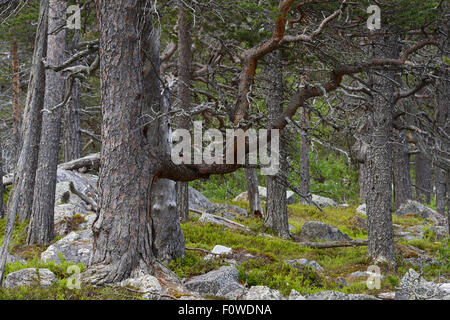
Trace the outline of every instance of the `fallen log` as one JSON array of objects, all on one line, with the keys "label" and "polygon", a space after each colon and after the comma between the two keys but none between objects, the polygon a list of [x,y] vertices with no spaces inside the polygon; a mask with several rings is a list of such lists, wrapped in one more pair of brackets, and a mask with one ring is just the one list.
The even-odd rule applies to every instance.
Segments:
[{"label": "fallen log", "polygon": [[[88,171],[92,171],[97,172],[100,166],[100,153],[93,153],[95,154],[90,154],[84,157],[77,159],[64,163],[58,165],[58,169],[69,170],[69,171],[84,168]],[[13,181],[14,175],[12,172],[3,176],[3,185],[6,186],[11,185]]]},{"label": "fallen log", "polygon": [[301,246],[305,246],[306,247],[322,249],[327,248],[347,247],[366,246],[368,245],[368,240],[363,239],[363,240],[341,241],[337,241],[315,242],[293,242]]}]

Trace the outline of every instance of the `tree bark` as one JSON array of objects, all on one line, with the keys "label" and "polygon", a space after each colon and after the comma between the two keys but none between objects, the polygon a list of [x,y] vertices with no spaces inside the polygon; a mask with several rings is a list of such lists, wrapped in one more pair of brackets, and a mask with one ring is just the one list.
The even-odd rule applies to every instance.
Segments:
[{"label": "tree bark", "polygon": [[[3,279],[7,255],[10,241],[14,228],[14,224],[19,206],[21,198],[32,201],[32,193],[34,189],[34,179],[35,167],[37,164],[37,153],[39,146],[41,123],[41,111],[43,106],[45,77],[45,70],[42,62],[46,54],[47,32],[48,0],[43,0],[40,2],[39,15],[30,78],[27,95],[26,108],[22,131],[22,136],[23,142],[15,172],[13,187],[8,205],[8,214],[5,229],[3,244],[0,255],[0,286]],[[33,182],[33,189],[26,185]]]},{"label": "tree bark", "polygon": [[16,166],[17,161],[20,150],[21,144],[21,135],[22,115],[22,111],[20,105],[20,67],[19,63],[18,54],[17,42],[15,36],[12,36],[11,41],[11,49],[12,71],[12,89],[13,95],[12,99],[13,117],[12,133],[13,137],[13,148],[12,167]]},{"label": "tree bark", "polygon": [[78,159],[82,157],[81,135],[80,114],[80,89],[81,85],[79,79],[75,79],[73,84],[71,97],[68,103],[64,113],[64,161],[68,162],[72,160]]},{"label": "tree bark", "polygon": [[15,220],[16,213],[22,222],[31,217],[34,187],[38,156],[41,131],[42,111],[44,101],[45,79],[45,70],[43,61],[46,56],[47,38],[47,29],[48,1],[41,0],[39,18],[37,30],[31,70],[24,115],[21,132],[22,132],[22,145],[16,167],[13,185],[8,204],[8,212],[14,211],[11,215]]},{"label": "tree bark", "polygon": [[0,142],[0,219],[2,219],[5,217],[4,204],[3,199],[4,193],[3,174],[3,163],[2,158],[1,156],[3,147],[1,141]]},{"label": "tree bark", "polygon": [[[377,263],[387,263],[391,268],[396,266],[394,243],[394,237],[392,221],[392,178],[393,174],[392,147],[391,141],[393,124],[391,100],[393,102],[394,91],[393,84],[387,79],[393,79],[396,74],[390,71],[380,71],[382,75],[371,74],[373,98],[372,111],[369,115],[368,153],[365,165],[367,170],[367,187],[366,200],[368,223],[368,255]],[[374,58],[384,57],[397,59],[399,52],[396,38],[391,35],[374,35],[371,48]]]},{"label": "tree bark", "polygon": [[[280,137],[280,166],[278,176],[267,176],[267,194],[266,215],[264,225],[269,228],[282,238],[291,238],[289,230],[287,207],[286,188],[279,180],[281,176],[284,176],[287,169],[287,165],[285,157],[283,137]],[[281,49],[267,55],[265,70],[265,75],[267,79],[267,97],[266,99],[268,116],[271,121],[277,117],[282,111],[283,100],[282,69],[281,65],[282,55]]]},{"label": "tree bark", "polygon": [[259,217],[263,217],[263,211],[260,198],[259,196],[257,170],[254,168],[244,168],[244,172],[246,180],[247,192],[250,208],[250,213]]},{"label": "tree bark", "polygon": [[[44,111],[42,118],[42,130],[40,142],[38,161],[38,167],[36,173],[31,221],[28,230],[27,244],[31,245],[34,244],[43,245],[49,243],[54,237],[54,211],[55,193],[57,176],[58,154],[60,141],[61,121],[62,108],[58,108],[52,112],[48,112]],[[52,65],[59,65],[63,63],[65,59],[65,29],[59,27],[65,23],[66,17],[66,3],[62,0],[49,0],[48,28],[47,59],[48,63]],[[62,102],[64,89],[64,77],[60,72],[56,72],[50,69],[46,69],[45,100],[44,106],[47,111]]]},{"label": "tree bark", "polygon": [[[310,140],[308,134],[309,125],[310,117],[309,110],[303,107],[300,109],[301,125],[304,130],[304,135],[301,136],[300,141],[300,180],[299,189],[303,195],[310,195],[310,175],[309,173],[310,169],[309,158]],[[310,204],[310,202],[306,202],[306,200],[301,197],[300,203]]]},{"label": "tree bark", "polygon": [[402,203],[409,199],[412,199],[412,192],[410,174],[410,160],[408,146],[408,142],[406,130],[402,130],[396,133],[396,140],[393,147],[393,175],[394,191],[394,195],[395,211],[399,208]]},{"label": "tree bark", "polygon": [[[191,45],[192,47],[191,31],[192,27],[191,18],[187,13],[182,1],[178,1],[178,95],[180,106],[183,110],[189,110],[192,98],[191,99],[192,58],[193,59]],[[189,221],[188,182],[177,182],[177,208],[178,214],[183,222]],[[190,122],[188,117],[183,116],[176,119],[178,128],[189,129],[190,125]]]},{"label": "tree bark", "polygon": [[430,204],[431,200],[432,187],[431,168],[431,158],[426,155],[422,153],[418,153],[415,157],[415,172],[416,176],[415,181],[416,198],[419,202]]},{"label": "tree bark", "polygon": [[[150,16],[145,14],[151,6],[150,1],[140,0],[114,2],[103,0],[98,0],[97,7],[100,35],[101,91],[103,110],[101,163],[99,184],[100,188],[100,212],[93,227],[94,235],[94,245],[92,259],[93,266],[87,271],[87,279],[98,284],[120,281],[130,276],[131,272],[137,268],[150,273],[157,264],[156,260],[166,260],[184,254],[184,239],[179,224],[176,208],[175,183],[164,179],[157,179],[154,175],[154,168],[150,167],[151,149],[169,149],[167,120],[154,121],[149,125],[144,125],[147,119],[142,117],[152,108],[164,112],[165,104],[153,103],[159,100],[160,95],[158,79],[154,72],[159,70],[159,61],[154,58],[159,55],[159,40],[156,30],[152,30]],[[144,69],[144,58],[148,67]]]}]

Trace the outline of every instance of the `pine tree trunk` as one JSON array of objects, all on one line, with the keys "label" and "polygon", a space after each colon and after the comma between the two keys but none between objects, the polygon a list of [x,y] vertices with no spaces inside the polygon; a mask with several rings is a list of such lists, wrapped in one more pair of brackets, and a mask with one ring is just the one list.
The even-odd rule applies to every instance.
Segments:
[{"label": "pine tree trunk", "polygon": [[[283,238],[291,238],[289,230],[287,207],[286,188],[275,176],[268,175],[267,178],[267,194],[266,213],[264,225],[269,228],[279,236]],[[280,49],[267,56],[265,70],[265,75],[267,83],[267,110],[269,119],[275,119],[282,112],[283,98],[282,71],[281,65],[282,55]],[[285,174],[288,168],[286,162],[283,138],[281,135],[280,140],[280,167],[278,175],[281,176]]]},{"label": "pine tree trunk", "polygon": [[259,196],[257,170],[254,168],[244,168],[244,172],[246,180],[247,192],[250,208],[250,213],[259,217],[263,217],[263,210],[261,205],[261,201]]},{"label": "pine tree trunk", "polygon": [[[41,126],[41,111],[43,106],[45,79],[45,70],[42,62],[46,55],[47,32],[48,0],[43,0],[40,2],[39,15],[30,78],[28,88],[25,113],[22,131],[22,138],[23,142],[15,172],[13,186],[8,204],[8,212],[2,249],[0,253],[0,286],[3,279],[7,254],[16,216],[19,209],[26,210],[20,212],[27,212],[26,208],[20,207],[20,203],[26,202],[31,212],[32,196],[34,189],[34,177],[38,154]],[[30,192],[30,186],[28,186],[32,182],[33,187]]]},{"label": "pine tree trunk", "polygon": [[422,153],[418,153],[415,157],[415,170],[416,176],[415,181],[416,189],[415,187],[416,193],[416,198],[419,202],[430,204],[431,200],[432,184],[431,172],[432,174],[431,165],[431,159],[426,155]]},{"label": "pine tree trunk", "polygon": [[[396,266],[394,243],[394,237],[392,221],[392,184],[393,168],[391,139],[393,126],[392,121],[392,104],[385,100],[393,101],[394,89],[390,81],[385,78],[393,79],[395,73],[388,71],[380,71],[382,75],[371,75],[373,90],[372,112],[369,116],[368,122],[370,127],[368,138],[368,152],[365,165],[367,172],[367,188],[366,199],[368,223],[368,255],[376,262],[387,263],[391,268]],[[397,39],[388,35],[373,36],[372,54],[374,58],[380,57],[397,58],[398,54]]]},{"label": "pine tree trunk", "polygon": [[[301,125],[304,130],[305,134],[301,136],[300,141],[300,181],[299,188],[301,193],[307,197],[310,193],[310,177],[309,170],[310,172],[309,156],[310,142],[308,134],[310,115],[308,109],[302,107],[300,115],[301,117]],[[308,204],[305,199],[301,198],[300,201],[302,203]]]},{"label": "pine tree trunk", "polygon": [[[49,243],[54,237],[54,210],[55,194],[57,175],[58,155],[60,139],[62,107],[50,112],[44,112],[42,118],[42,132],[40,142],[38,162],[38,166],[36,174],[34,190],[32,215],[28,232],[27,242],[29,245],[34,244],[43,245]],[[50,65],[59,65],[63,63],[65,59],[65,28],[59,29],[61,25],[64,25],[66,18],[66,3],[62,0],[49,0],[47,60]],[[64,87],[64,77],[60,72],[56,72],[50,69],[46,69],[45,101],[44,106],[46,110],[50,110],[55,106],[61,103],[63,99]]]},{"label": "pine tree trunk", "polygon": [[67,104],[64,114],[64,162],[68,162],[72,160],[78,159],[82,157],[81,135],[80,114],[80,87],[81,87],[79,79],[75,79],[73,85],[72,90],[72,94],[70,100]]},{"label": "pine tree trunk", "polygon": [[21,135],[22,115],[22,111],[20,105],[20,67],[18,57],[18,51],[16,38],[13,36],[11,40],[11,49],[12,71],[12,89],[13,95],[12,99],[13,117],[12,133],[13,137],[13,148],[12,167],[16,166],[18,156],[20,151],[21,143]]},{"label": "pine tree trunk", "polygon": [[47,38],[47,29],[48,1],[42,0],[40,4],[40,11],[30,76],[25,107],[24,117],[21,130],[22,134],[22,145],[17,162],[11,194],[8,204],[8,212],[15,211],[11,216],[15,217],[17,214],[22,222],[31,217],[35,177],[37,166],[41,131],[42,111],[44,102],[45,80],[45,69],[42,61],[46,58]]},{"label": "pine tree trunk", "polygon": [[[141,0],[115,2],[100,0],[97,4],[97,11],[100,28],[100,50],[101,90],[103,110],[101,162],[99,186],[100,192],[100,211],[93,228],[94,234],[93,265],[86,274],[89,281],[97,284],[120,281],[128,277],[134,269],[138,268],[151,273],[156,261],[181,256],[184,251],[184,239],[179,224],[176,208],[175,182],[163,179],[154,179],[154,173],[150,163],[150,148],[169,149],[169,133],[167,120],[155,121],[148,126],[143,126],[147,119],[142,116],[153,108],[164,113],[167,103],[159,103],[160,94],[158,80],[153,72],[158,71],[159,61],[154,57],[159,56],[159,38],[156,31],[151,29],[151,16],[144,16],[144,6],[150,7],[149,1]],[[149,72],[144,73],[144,57],[152,59],[154,68],[146,68]]]},{"label": "pine tree trunk", "polygon": [[[178,96],[180,100],[180,106],[182,109],[189,110],[191,102],[191,90],[192,64],[191,33],[192,23],[188,20],[192,19],[187,13],[181,0],[177,2],[179,7],[178,12]],[[178,214],[183,222],[189,221],[188,182],[177,182],[177,208]],[[189,119],[186,117],[180,117],[176,120],[178,128],[189,129],[190,125]]]},{"label": "pine tree trunk", "polygon": [[402,203],[409,199],[412,199],[412,192],[410,174],[410,159],[409,155],[407,135],[406,130],[402,130],[399,132],[397,132],[396,141],[393,148],[393,173],[394,191],[394,195],[395,211],[399,208]]},{"label": "pine tree trunk", "polygon": [[3,147],[1,141],[0,142],[0,219],[3,219],[5,216],[4,204],[3,199],[4,193],[3,174],[3,163],[1,155],[2,153]]}]

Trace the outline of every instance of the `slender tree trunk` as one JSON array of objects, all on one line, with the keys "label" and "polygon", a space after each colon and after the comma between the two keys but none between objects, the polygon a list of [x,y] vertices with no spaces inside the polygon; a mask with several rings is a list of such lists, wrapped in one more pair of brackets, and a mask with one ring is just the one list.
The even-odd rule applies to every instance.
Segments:
[{"label": "slender tree trunk", "polygon": [[446,192],[446,180],[447,180],[445,171],[437,167],[436,166],[435,171],[436,199],[436,211],[443,215],[445,214],[446,198],[445,200]]},{"label": "slender tree trunk", "polygon": [[[266,213],[264,224],[282,238],[290,238],[287,209],[286,188],[275,176],[267,176],[267,196]],[[282,69],[281,65],[282,55],[282,51],[278,50],[267,56],[265,71],[265,75],[267,78],[267,110],[269,119],[275,119],[282,111],[283,100]],[[283,137],[280,137],[280,167],[278,175],[281,176],[286,173],[287,168],[284,149]]]},{"label": "slender tree trunk", "polygon": [[74,79],[70,101],[67,104],[64,113],[64,161],[68,162],[72,160],[78,159],[82,157],[81,129],[80,120],[80,90],[81,84],[79,79]]},{"label": "slender tree trunk", "polygon": [[13,95],[12,99],[13,117],[12,133],[13,137],[13,149],[12,167],[15,167],[20,150],[21,144],[21,135],[22,115],[22,111],[20,105],[20,67],[19,63],[18,54],[17,42],[15,36],[12,36],[11,43],[12,74],[12,89]]},{"label": "slender tree trunk", "polygon": [[[58,108],[52,112],[44,112],[42,118],[42,131],[40,143],[38,162],[38,166],[36,174],[34,190],[32,215],[28,232],[27,242],[29,245],[34,244],[43,245],[50,242],[54,237],[54,211],[55,193],[57,176],[58,154],[60,141],[61,121],[62,108]],[[62,0],[49,0],[47,60],[51,65],[59,65],[63,63],[65,59],[65,29],[59,27],[65,23],[66,17],[66,3]],[[63,99],[64,87],[64,76],[60,73],[47,68],[46,73],[45,100],[44,106],[47,111],[61,103]]]},{"label": "slender tree trunk", "polygon": [[[372,111],[368,119],[370,128],[368,138],[368,152],[366,161],[367,177],[367,188],[366,199],[368,223],[368,254],[376,263],[380,262],[385,263],[392,267],[396,266],[394,243],[394,237],[392,221],[392,178],[393,174],[392,147],[391,141],[393,124],[392,113],[392,104],[388,101],[393,101],[394,91],[392,84],[388,79],[394,79],[394,73],[389,71],[379,71],[384,75],[371,75],[373,90],[373,100]],[[397,58],[399,53],[397,45],[397,39],[388,35],[373,36],[372,53],[374,58],[380,57]]]},{"label": "slender tree trunk", "polygon": [[[192,57],[192,45],[191,32],[192,24],[190,20],[191,18],[187,13],[182,1],[178,1],[178,84],[178,96],[180,100],[180,105],[182,109],[189,110],[192,98],[191,97]],[[182,221],[185,222],[189,220],[188,182],[177,182],[177,211]],[[176,121],[179,128],[189,129],[190,125],[189,117],[179,117]]]},{"label": "slender tree trunk", "polygon": [[[43,61],[46,55],[47,32],[48,0],[42,0],[40,3],[39,15],[29,84],[28,88],[25,113],[22,131],[23,133],[22,138],[23,142],[15,172],[12,194],[8,203],[8,212],[2,249],[0,255],[0,286],[3,279],[7,254],[11,236],[13,232],[15,219],[18,211],[21,198],[25,198],[32,203],[32,198],[34,187],[34,180],[35,168],[37,164],[37,153],[39,146],[41,123],[41,112],[43,105],[44,96],[45,76]],[[33,186],[31,190],[26,185],[32,182]]]},{"label": "slender tree trunk", "polygon": [[[304,130],[305,134],[301,136],[300,141],[300,182],[299,189],[302,194],[308,196],[310,193],[310,175],[309,173],[310,169],[309,158],[310,140],[308,134],[309,124],[310,118],[309,109],[302,107],[300,111],[301,121],[301,125]],[[300,202],[304,204],[306,200],[301,198]],[[310,204],[309,202],[305,204]]]},{"label": "slender tree trunk", "polygon": [[250,212],[255,215],[259,217],[263,217],[263,211],[259,195],[258,186],[258,181],[257,170],[254,168],[244,168],[245,179],[246,177],[247,192],[250,208]]},{"label": "slender tree trunk", "polygon": [[415,182],[416,198],[419,202],[430,204],[431,200],[432,186],[432,180],[431,173],[432,173],[431,166],[431,159],[426,155],[422,153],[418,153],[415,157],[415,171],[416,175]]},{"label": "slender tree trunk", "polygon": [[406,130],[402,130],[398,132],[397,131],[396,140],[393,147],[393,171],[394,193],[394,197],[395,209],[398,209],[402,203],[409,199],[412,199],[412,192],[410,174],[410,160],[408,146],[408,142]]},{"label": "slender tree trunk", "polygon": [[1,141],[0,142],[0,219],[3,219],[5,216],[4,204],[3,199],[4,194],[3,175],[3,166],[2,155],[1,157],[3,147]]},{"label": "slender tree trunk", "polygon": [[20,222],[30,218],[32,208],[34,187],[38,156],[41,131],[42,111],[44,101],[45,79],[45,69],[42,61],[46,58],[48,1],[42,0],[40,4],[40,14],[39,18],[32,64],[22,127],[22,145],[16,167],[12,191],[8,204],[8,211],[12,210],[15,212],[12,216],[16,216],[16,209]]},{"label": "slender tree trunk", "polygon": [[[159,70],[159,61],[154,58],[159,55],[159,40],[156,30],[151,29],[151,17],[145,14],[152,5],[146,0],[114,1],[98,0],[97,7],[100,35],[101,90],[103,110],[101,164],[99,185],[100,189],[100,212],[93,227],[94,235],[94,245],[92,259],[93,266],[86,273],[88,281],[99,284],[120,281],[128,277],[135,268],[150,272],[157,266],[156,259],[163,260],[169,257],[182,256],[184,249],[184,239],[179,224],[176,208],[175,183],[164,179],[156,179],[150,163],[150,149],[170,149],[167,120],[155,121],[147,126],[143,126],[147,119],[143,118],[144,114],[153,107],[162,112],[167,104],[152,104],[160,98],[158,79],[153,72]],[[144,62],[147,58],[153,60],[153,65],[157,68],[145,68],[149,72],[144,72]]]}]

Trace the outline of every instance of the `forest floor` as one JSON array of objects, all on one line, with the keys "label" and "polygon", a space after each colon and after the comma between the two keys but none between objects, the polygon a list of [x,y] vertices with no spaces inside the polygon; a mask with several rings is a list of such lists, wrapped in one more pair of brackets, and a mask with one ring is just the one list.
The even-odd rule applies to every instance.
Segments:
[{"label": "forest floor", "polygon": [[[186,241],[186,256],[170,263],[169,267],[182,279],[189,279],[216,269],[233,261],[239,271],[239,282],[247,287],[262,285],[278,290],[283,296],[288,296],[292,288],[304,295],[327,290],[333,290],[345,293],[362,293],[376,296],[383,292],[394,292],[403,276],[410,267],[421,273],[426,280],[436,282],[450,282],[450,262],[448,256],[448,239],[438,240],[424,220],[416,216],[393,217],[394,227],[397,234],[415,227],[422,228],[423,238],[410,240],[396,238],[396,246],[398,267],[395,271],[381,268],[382,277],[380,289],[369,289],[364,278],[353,274],[359,271],[366,272],[371,264],[367,257],[367,246],[318,249],[301,246],[293,240],[285,240],[272,235],[267,236],[270,232],[264,227],[262,219],[250,217],[238,217],[233,220],[248,227],[252,231],[229,229],[224,226],[200,222],[198,214],[191,212],[191,221],[181,225]],[[26,224],[16,223],[11,253],[26,260],[25,264],[17,262],[7,264],[6,274],[25,268],[47,268],[57,276],[59,282],[48,289],[36,286],[8,289],[0,288],[0,299],[139,299],[143,296],[129,288],[108,287],[104,288],[84,287],[75,291],[67,288],[67,267],[74,263],[64,262],[58,264],[42,262],[38,257],[47,247],[25,246]],[[366,217],[356,211],[356,207],[326,207],[322,211],[310,206],[294,204],[288,206],[289,220],[294,237],[298,236],[304,223],[308,221],[320,221],[336,227],[354,239],[367,239]],[[317,262],[324,270],[316,270],[311,267],[296,268],[285,261],[301,258]],[[233,250],[231,254],[205,259],[206,254],[217,245],[227,246]],[[0,221],[0,241],[2,243],[5,219]],[[247,210],[248,202],[230,202]],[[427,259],[436,263],[421,263]],[[79,264],[82,271],[85,266]]]}]

